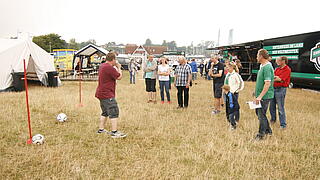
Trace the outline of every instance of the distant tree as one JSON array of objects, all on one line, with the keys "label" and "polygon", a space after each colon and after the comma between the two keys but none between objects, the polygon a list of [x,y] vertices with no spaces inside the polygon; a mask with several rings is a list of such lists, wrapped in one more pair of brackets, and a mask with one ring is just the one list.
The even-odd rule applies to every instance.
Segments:
[{"label": "distant tree", "polygon": [[166,40],[163,40],[162,46],[167,46],[167,44]]},{"label": "distant tree", "polygon": [[147,40],[146,38],[146,41],[144,45],[148,46],[152,45],[152,41],[148,38]]},{"label": "distant tree", "polygon": [[33,38],[33,42],[35,43],[46,51],[49,52],[51,51],[51,53],[53,49],[62,49],[67,47],[67,44],[65,40],[64,40],[60,38],[62,37],[57,34],[52,33],[50,34],[38,36],[34,36]]},{"label": "distant tree", "polygon": [[96,45],[96,41],[93,39],[89,39],[88,41],[82,42],[80,44],[80,48],[79,46],[80,49],[90,44],[92,44]]},{"label": "distant tree", "polygon": [[95,40],[93,39],[89,39],[88,42],[90,42],[92,44],[96,45],[97,44]]},{"label": "distant tree", "polygon": [[71,38],[73,39],[70,39],[68,44],[68,48],[72,49],[79,50],[80,46],[80,44],[76,42],[75,38]]},{"label": "distant tree", "polygon": [[177,45],[175,41],[172,41],[167,43],[168,49],[170,51],[176,51],[177,49]]}]

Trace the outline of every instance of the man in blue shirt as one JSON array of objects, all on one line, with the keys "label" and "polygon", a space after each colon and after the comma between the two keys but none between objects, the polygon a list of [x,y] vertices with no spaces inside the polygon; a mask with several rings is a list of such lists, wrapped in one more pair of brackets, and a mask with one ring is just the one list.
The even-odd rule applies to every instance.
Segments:
[{"label": "man in blue shirt", "polygon": [[192,59],[191,63],[189,65],[191,66],[192,72],[192,79],[193,81],[197,79],[197,73],[198,71],[197,66],[197,62],[196,64],[195,59]]}]

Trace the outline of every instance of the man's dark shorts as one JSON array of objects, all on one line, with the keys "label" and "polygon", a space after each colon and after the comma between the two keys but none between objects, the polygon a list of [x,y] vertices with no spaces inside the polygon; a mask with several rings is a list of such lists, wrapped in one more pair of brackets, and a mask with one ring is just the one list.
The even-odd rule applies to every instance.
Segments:
[{"label": "man's dark shorts", "polygon": [[146,87],[146,91],[149,92],[156,92],[156,79],[145,78]]},{"label": "man's dark shorts", "polygon": [[213,83],[213,88],[214,98],[221,98],[222,96],[222,89],[223,83]]},{"label": "man's dark shorts", "polygon": [[101,116],[112,118],[118,118],[119,116],[119,109],[116,101],[115,98],[111,98],[109,99],[100,99],[100,105],[102,112]]}]

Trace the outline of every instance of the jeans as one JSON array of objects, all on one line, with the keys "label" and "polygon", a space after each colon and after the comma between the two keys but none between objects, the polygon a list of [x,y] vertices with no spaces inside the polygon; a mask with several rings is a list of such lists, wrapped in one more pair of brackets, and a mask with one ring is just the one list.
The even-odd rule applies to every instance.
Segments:
[{"label": "jeans", "polygon": [[210,77],[208,73],[206,76],[207,76],[207,80],[211,80],[211,75]]},{"label": "jeans", "polygon": [[[186,88],[186,86],[177,86],[178,93],[177,91],[178,103],[179,107],[188,107],[189,95],[189,88]],[[183,95],[184,93],[184,99],[183,97],[182,93]]]},{"label": "jeans", "polygon": [[135,84],[135,73],[136,72],[132,71],[130,73],[129,71],[130,77],[130,84]]},{"label": "jeans", "polygon": [[240,114],[239,110],[236,111],[227,115],[227,120],[230,122],[232,126],[236,126],[236,122],[239,122]]},{"label": "jeans", "polygon": [[279,117],[280,122],[280,126],[285,127],[286,127],[286,119],[285,108],[284,108],[286,92],[287,88],[285,87],[276,87],[278,88],[274,88],[274,97],[272,100],[271,98],[270,107],[271,122],[275,122],[276,120],[276,106],[277,104]]},{"label": "jeans", "polygon": [[272,131],[269,125],[269,123],[266,114],[269,104],[271,100],[272,99],[265,99],[260,101],[262,107],[256,109],[256,113],[258,117],[259,121],[259,133],[257,133],[261,136],[263,136],[267,133],[272,133]]},{"label": "jeans", "polygon": [[161,101],[164,101],[164,88],[166,93],[167,99],[167,101],[170,101],[170,91],[169,93],[170,85],[170,80],[168,81],[159,81],[160,91]]}]

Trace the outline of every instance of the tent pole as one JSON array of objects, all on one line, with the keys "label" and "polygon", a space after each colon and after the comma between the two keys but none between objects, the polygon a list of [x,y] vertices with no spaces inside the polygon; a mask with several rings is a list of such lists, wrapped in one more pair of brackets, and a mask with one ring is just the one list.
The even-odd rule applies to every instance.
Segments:
[{"label": "tent pole", "polygon": [[30,113],[29,105],[28,96],[28,87],[26,73],[26,64],[25,59],[23,60],[24,66],[24,83],[25,85],[26,99],[27,112],[28,116],[28,123],[29,135],[29,139],[27,140],[27,144],[31,144],[32,142],[32,133],[31,128]]},{"label": "tent pole", "polygon": [[83,57],[81,55],[80,59],[79,68],[79,105],[77,106],[82,107],[83,107],[82,98],[82,77],[83,79],[82,70],[82,61]]}]

